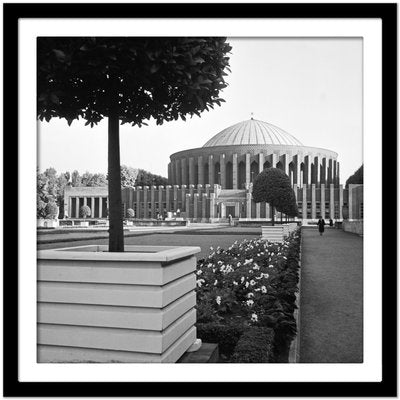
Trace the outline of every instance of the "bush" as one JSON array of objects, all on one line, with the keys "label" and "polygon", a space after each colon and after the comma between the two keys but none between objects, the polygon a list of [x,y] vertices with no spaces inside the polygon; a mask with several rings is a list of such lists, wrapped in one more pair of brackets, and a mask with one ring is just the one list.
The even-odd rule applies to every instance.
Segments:
[{"label": "bush", "polygon": [[135,217],[135,213],[133,209],[132,208],[128,208],[127,211],[127,215],[129,218],[133,218]]},{"label": "bush", "polygon": [[80,209],[80,213],[79,211],[80,217],[85,218],[91,215],[91,210],[89,206],[85,205],[83,205]]},{"label": "bush", "polygon": [[[239,324],[243,327],[250,326],[270,328],[274,330],[274,352],[279,362],[287,362],[288,349],[297,332],[294,314],[298,279],[300,235],[300,231],[295,231],[282,243],[272,243],[259,239],[236,242],[226,250],[218,248],[206,258],[198,261],[197,278],[197,288],[198,322],[206,324],[228,326],[232,324]],[[218,327],[218,332],[225,328]],[[216,337],[214,341],[219,343]]]},{"label": "bush", "polygon": [[46,204],[45,208],[45,212],[46,218],[50,219],[54,219],[57,218],[58,214],[58,208],[55,202],[50,202]]},{"label": "bush", "polygon": [[273,362],[274,332],[271,328],[259,327],[252,327],[245,332],[238,341],[231,359],[231,362],[236,363],[266,363]]},{"label": "bush", "polygon": [[237,343],[247,327],[242,324],[235,324],[201,323],[197,323],[197,337],[201,339],[203,342],[212,343],[218,343],[220,355],[222,355],[229,358],[232,354],[235,348]]}]

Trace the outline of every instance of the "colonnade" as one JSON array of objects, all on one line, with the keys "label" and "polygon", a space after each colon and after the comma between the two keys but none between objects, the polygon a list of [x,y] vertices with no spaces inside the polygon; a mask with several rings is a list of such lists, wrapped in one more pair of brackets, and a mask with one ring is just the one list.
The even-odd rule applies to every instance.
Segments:
[{"label": "colonnade", "polygon": [[339,186],[339,163],[332,157],[317,155],[294,155],[273,153],[268,155],[261,153],[254,155],[247,153],[243,155],[235,153],[229,155],[223,153],[219,155],[214,154],[182,157],[171,157],[171,161],[168,166],[168,173],[169,183],[176,185],[202,184],[221,185],[222,189],[242,189],[251,182],[263,169],[271,167],[280,168],[290,177],[292,185],[296,184],[300,187],[306,184],[314,184],[318,186],[322,184]]},{"label": "colonnade", "polygon": [[108,197],[102,196],[68,196],[67,200],[67,204],[68,216],[72,218],[80,218],[80,208],[83,206],[87,206],[91,209],[91,214],[89,218],[107,218]]}]

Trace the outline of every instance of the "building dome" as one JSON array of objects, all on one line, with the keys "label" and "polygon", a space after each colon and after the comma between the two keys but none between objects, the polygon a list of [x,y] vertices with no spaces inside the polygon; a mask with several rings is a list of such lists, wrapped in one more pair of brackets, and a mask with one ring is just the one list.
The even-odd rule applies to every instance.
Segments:
[{"label": "building dome", "polygon": [[303,146],[303,144],[293,136],[282,129],[276,126],[266,122],[253,119],[240,122],[225,129],[218,133],[205,143],[203,147],[227,146],[236,145],[286,145]]}]

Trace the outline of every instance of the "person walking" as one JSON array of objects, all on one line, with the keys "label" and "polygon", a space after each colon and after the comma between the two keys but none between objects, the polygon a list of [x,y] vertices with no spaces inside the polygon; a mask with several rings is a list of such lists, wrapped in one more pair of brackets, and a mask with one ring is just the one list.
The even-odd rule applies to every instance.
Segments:
[{"label": "person walking", "polygon": [[333,221],[330,217],[329,222],[329,226],[332,227],[333,225]]},{"label": "person walking", "polygon": [[321,236],[323,235],[325,223],[324,219],[321,218],[323,217],[319,217],[319,219],[317,223],[319,232]]}]

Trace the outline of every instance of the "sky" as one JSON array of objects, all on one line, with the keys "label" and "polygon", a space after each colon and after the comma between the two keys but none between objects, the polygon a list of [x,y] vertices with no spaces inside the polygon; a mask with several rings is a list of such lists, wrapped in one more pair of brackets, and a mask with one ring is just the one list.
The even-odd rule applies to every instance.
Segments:
[{"label": "sky", "polygon": [[[186,121],[165,122],[161,127],[150,121],[149,126],[135,127],[125,124],[120,127],[121,164],[143,169],[166,177],[169,156],[175,152],[192,148],[202,147],[209,139],[227,127],[251,118],[271,123],[290,133],[306,146],[325,148],[337,152],[340,165],[340,179],[342,183],[361,166],[363,137],[362,124],[362,38],[227,38],[231,46],[230,63],[231,73],[225,78],[229,86],[221,92],[221,96],[226,102],[210,111]],[[84,125],[84,120],[74,121],[69,128],[66,120],[54,119],[49,122],[38,122],[38,165],[41,171],[53,166],[58,173],[72,170],[107,173],[107,119],[92,128]]]}]

